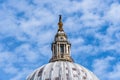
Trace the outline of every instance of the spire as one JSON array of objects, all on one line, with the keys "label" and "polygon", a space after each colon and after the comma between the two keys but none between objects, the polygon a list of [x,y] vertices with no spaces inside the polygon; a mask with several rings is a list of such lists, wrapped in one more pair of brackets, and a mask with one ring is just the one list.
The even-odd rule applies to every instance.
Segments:
[{"label": "spire", "polygon": [[52,52],[52,59],[51,57],[50,62],[61,61],[65,61],[74,62],[73,59],[72,60],[70,53],[71,55],[70,47],[71,49],[71,45],[67,38],[67,36],[63,30],[63,29],[62,25],[63,27],[62,18],[60,14],[59,16],[59,21],[58,26],[59,26],[57,34],[56,34],[53,42],[51,46]]},{"label": "spire", "polygon": [[59,25],[58,31],[63,31],[63,26],[62,28],[63,24],[62,21],[62,17],[63,16],[59,15],[59,20],[58,27]]}]

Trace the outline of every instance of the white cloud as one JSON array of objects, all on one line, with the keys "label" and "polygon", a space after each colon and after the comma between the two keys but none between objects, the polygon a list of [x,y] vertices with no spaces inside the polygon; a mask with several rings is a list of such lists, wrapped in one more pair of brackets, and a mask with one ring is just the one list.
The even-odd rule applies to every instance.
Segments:
[{"label": "white cloud", "polygon": [[91,13],[85,13],[81,18],[82,23],[83,21],[84,26],[98,28],[96,27],[101,27],[104,23],[104,21],[100,15],[98,15]]},{"label": "white cloud", "polygon": [[109,79],[112,80],[119,80],[120,78],[120,63],[117,63],[115,66],[114,64],[113,71],[109,73]]},{"label": "white cloud", "polygon": [[109,74],[108,76],[109,72],[108,69],[109,69],[111,65],[110,62],[114,60],[115,60],[115,58],[110,56],[107,56],[109,57],[98,59],[97,59],[93,62],[93,66],[92,64],[94,70],[93,70],[96,75],[101,79],[99,80],[105,80],[109,79]]},{"label": "white cloud", "polygon": [[30,62],[36,62],[38,60],[39,56],[39,54],[35,53],[36,51],[35,52],[29,44],[25,44],[20,46],[16,49],[15,53],[20,56],[18,56],[19,59],[23,59],[21,60],[19,61],[23,61],[22,60],[24,61],[24,60]]},{"label": "white cloud", "polygon": [[72,42],[73,46],[77,46],[78,45],[79,46],[84,43],[84,39],[80,37],[78,38],[72,38],[71,37],[70,42]]},{"label": "white cloud", "polygon": [[21,80],[26,79],[26,77],[28,74],[29,73],[33,70],[30,69],[24,68],[16,74],[17,75],[10,79],[11,80]]},{"label": "white cloud", "polygon": [[4,69],[5,73],[9,74],[13,74],[14,75],[18,73],[19,72],[19,68],[12,66],[14,65],[8,64],[4,67]]},{"label": "white cloud", "polygon": [[117,25],[120,23],[120,15],[119,17],[120,11],[120,4],[118,3],[113,3],[110,7],[108,11],[107,11],[105,16],[107,20],[110,20],[108,21],[114,24]]},{"label": "white cloud", "polygon": [[0,67],[4,67],[8,64],[12,64],[16,62],[17,59],[15,54],[8,52],[0,52],[0,65],[1,63]]}]

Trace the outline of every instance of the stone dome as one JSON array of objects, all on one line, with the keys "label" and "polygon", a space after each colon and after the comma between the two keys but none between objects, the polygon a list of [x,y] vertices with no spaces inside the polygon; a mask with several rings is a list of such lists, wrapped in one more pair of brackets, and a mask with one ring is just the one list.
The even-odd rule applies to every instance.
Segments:
[{"label": "stone dome", "polygon": [[93,73],[82,66],[78,64],[72,62],[64,61],[57,61],[55,62],[51,62],[45,65],[44,65],[41,67],[37,69],[31,74],[28,76],[27,80],[99,80]]},{"label": "stone dome", "polygon": [[70,54],[71,54],[71,43],[69,42],[62,26],[63,26],[62,20],[60,19],[62,19],[61,14],[59,18],[58,29],[57,34],[55,36],[53,43],[51,44],[52,56],[48,64],[44,65],[41,67],[37,69],[31,74],[28,76],[27,80],[99,80],[92,72],[81,66],[75,63]]}]

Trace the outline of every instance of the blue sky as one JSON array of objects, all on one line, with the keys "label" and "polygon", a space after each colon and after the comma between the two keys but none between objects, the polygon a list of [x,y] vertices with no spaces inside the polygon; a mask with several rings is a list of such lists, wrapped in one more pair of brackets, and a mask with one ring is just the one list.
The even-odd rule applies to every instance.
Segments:
[{"label": "blue sky", "polygon": [[92,71],[97,75],[100,80],[119,80],[120,78],[120,1],[118,0],[18,0],[0,0],[0,80],[25,80],[26,76],[32,72],[35,69],[39,67],[44,64],[47,64],[51,56],[51,44],[57,31],[58,25],[57,27],[59,13],[63,16],[64,29],[67,34],[70,41],[72,45],[71,50],[71,54],[75,61],[77,63],[87,68]]}]

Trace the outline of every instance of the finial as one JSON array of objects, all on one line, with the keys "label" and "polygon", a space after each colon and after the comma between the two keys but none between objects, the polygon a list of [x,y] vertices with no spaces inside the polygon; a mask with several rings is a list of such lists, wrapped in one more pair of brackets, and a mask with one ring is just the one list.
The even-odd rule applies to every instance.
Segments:
[{"label": "finial", "polygon": [[63,31],[63,27],[62,27],[63,25],[62,21],[62,17],[63,16],[59,15],[59,21],[58,25],[59,27],[58,31]]},{"label": "finial", "polygon": [[62,20],[62,16],[60,14],[59,17],[59,22],[63,22],[60,20]]}]

